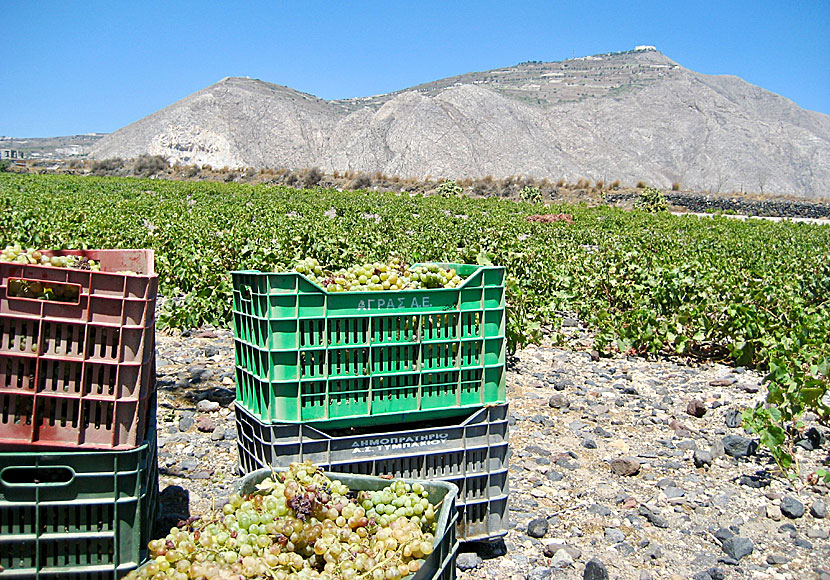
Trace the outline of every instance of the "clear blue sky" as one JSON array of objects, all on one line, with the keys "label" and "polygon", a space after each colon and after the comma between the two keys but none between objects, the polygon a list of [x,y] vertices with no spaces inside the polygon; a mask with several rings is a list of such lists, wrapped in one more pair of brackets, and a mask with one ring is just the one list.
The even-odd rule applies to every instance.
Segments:
[{"label": "clear blue sky", "polygon": [[636,45],[651,44],[684,67],[707,74],[731,74],[789,98],[804,108],[830,114],[830,3],[826,0],[784,0],[677,2],[671,0],[610,2],[569,0],[542,2],[473,1],[353,2],[241,2],[129,0],[85,1],[14,0],[0,4],[0,136],[37,137],[113,131],[228,76],[246,76],[284,85],[328,99],[353,97],[388,92],[462,73],[508,66],[530,60],[554,61],[579,56],[632,49]]}]

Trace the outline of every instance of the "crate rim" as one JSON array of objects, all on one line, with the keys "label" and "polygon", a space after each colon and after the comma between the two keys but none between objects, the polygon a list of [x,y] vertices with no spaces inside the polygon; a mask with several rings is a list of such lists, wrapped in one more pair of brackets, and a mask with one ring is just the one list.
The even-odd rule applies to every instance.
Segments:
[{"label": "crate rim", "polygon": [[[377,291],[350,291],[331,293],[311,280],[304,274],[294,271],[274,272],[270,272],[258,270],[232,270],[230,275],[276,275],[280,276],[289,275],[294,275],[299,276],[307,282],[319,290],[328,294],[360,295],[373,294],[379,294],[384,295],[395,294],[399,292],[408,293],[423,291],[436,292],[440,292],[449,291],[453,292],[464,289],[470,279],[475,275],[486,269],[493,271],[500,270],[504,272],[505,266],[491,266],[476,264],[469,264],[438,262],[420,262],[411,265],[413,267],[427,265],[433,265],[444,267],[470,266],[475,267],[475,271],[468,275],[462,282],[462,284],[454,288],[446,288],[444,287],[431,289],[425,288],[391,291],[387,290]],[[502,284],[494,287],[504,287]]]}]

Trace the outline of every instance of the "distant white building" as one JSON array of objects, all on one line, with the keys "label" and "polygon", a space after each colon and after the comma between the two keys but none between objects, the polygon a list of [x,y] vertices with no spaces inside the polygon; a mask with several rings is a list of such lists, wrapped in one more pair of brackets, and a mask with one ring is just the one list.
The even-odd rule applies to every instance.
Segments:
[{"label": "distant white building", "polygon": [[14,149],[2,149],[0,152],[0,160],[22,160],[24,157],[24,152]]},{"label": "distant white building", "polygon": [[638,45],[640,46],[636,46],[634,50],[637,51],[657,51],[656,46],[648,45]]}]

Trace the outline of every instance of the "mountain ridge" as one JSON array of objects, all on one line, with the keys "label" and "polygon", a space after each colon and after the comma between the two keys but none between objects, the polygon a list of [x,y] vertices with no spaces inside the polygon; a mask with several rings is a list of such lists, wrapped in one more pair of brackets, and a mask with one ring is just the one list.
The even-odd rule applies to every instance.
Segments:
[{"label": "mountain ridge", "polygon": [[663,188],[679,181],[684,187],[715,191],[742,190],[772,192],[808,198],[825,197],[830,180],[830,116],[801,109],[794,102],[730,75],[706,75],[688,70],[656,50],[651,48],[550,62],[530,61],[511,67],[462,74],[381,95],[329,101],[282,85],[241,77],[227,77],[99,140],[90,151],[93,158],[134,157],[143,153],[162,155],[174,163],[235,167],[319,167],[324,170],[377,172],[404,177],[504,177],[515,175],[544,178],[644,181]]}]

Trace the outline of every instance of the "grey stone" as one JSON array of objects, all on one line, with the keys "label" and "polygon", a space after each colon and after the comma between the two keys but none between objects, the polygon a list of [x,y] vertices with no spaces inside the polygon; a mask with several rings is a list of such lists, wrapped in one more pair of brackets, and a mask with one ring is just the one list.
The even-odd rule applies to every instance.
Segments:
[{"label": "grey stone", "polygon": [[549,580],[552,575],[552,571],[550,567],[540,566],[535,568],[525,575],[526,580]]},{"label": "grey stone", "polygon": [[774,553],[768,555],[766,559],[767,563],[771,565],[778,565],[788,563],[792,558],[788,556],[780,553]]},{"label": "grey stone", "polygon": [[708,451],[699,449],[694,451],[693,458],[694,465],[698,468],[704,467],[712,465],[713,459],[712,454]]},{"label": "grey stone", "polygon": [[563,478],[563,474],[559,472],[555,471],[549,471],[545,476],[549,481],[554,482],[561,481]]},{"label": "grey stone", "polygon": [[552,557],[551,562],[551,566],[558,569],[565,568],[572,566],[574,562],[574,559],[566,549],[562,548],[555,552]]},{"label": "grey stone", "polygon": [[610,464],[611,471],[615,474],[621,476],[634,476],[640,472],[640,463],[636,458],[630,457],[625,457],[621,458],[616,458],[611,461]]},{"label": "grey stone", "polygon": [[594,439],[588,438],[584,438],[581,442],[582,447],[583,447],[587,449],[597,449],[597,444]]},{"label": "grey stone", "polygon": [[754,547],[752,540],[748,538],[737,536],[732,536],[725,540],[722,545],[722,550],[730,557],[738,561],[748,555],[752,554]]},{"label": "grey stone", "polygon": [[714,534],[717,539],[722,542],[729,538],[734,536],[735,534],[733,531],[727,528],[719,528]]},{"label": "grey stone", "polygon": [[808,550],[813,550],[813,544],[806,539],[797,537],[792,540],[795,546]]},{"label": "grey stone", "polygon": [[638,513],[655,526],[661,528],[667,528],[669,525],[668,519],[644,505],[638,507]]},{"label": "grey stone", "polygon": [[594,557],[587,562],[583,574],[583,580],[608,580],[609,577],[608,572],[604,564],[598,558]]},{"label": "grey stone", "polygon": [[726,454],[737,458],[747,457],[755,454],[758,447],[757,441],[737,435],[728,435],[722,439],[722,440]]},{"label": "grey stone", "polygon": [[726,413],[724,421],[727,427],[732,428],[736,428],[740,427],[741,423],[741,411],[734,409],[729,409]]},{"label": "grey stone", "polygon": [[813,502],[810,508],[810,514],[815,518],[819,519],[823,519],[826,517],[827,513],[826,503],[822,499],[818,499]]},{"label": "grey stone", "polygon": [[561,392],[557,392],[550,396],[548,401],[548,405],[552,408],[560,409],[570,407],[570,401],[566,395]]},{"label": "grey stone", "polygon": [[777,530],[779,534],[791,534],[797,531],[794,525],[790,523],[786,523],[779,526]]},{"label": "grey stone", "polygon": [[483,559],[474,552],[464,552],[458,554],[456,558],[456,567],[460,570],[469,570],[474,569],[481,565]]},{"label": "grey stone", "polygon": [[808,538],[815,539],[828,539],[830,536],[830,532],[826,529],[815,527],[813,527],[808,529],[806,534]]},{"label": "grey stone", "polygon": [[540,538],[544,537],[548,530],[548,523],[547,519],[543,518],[537,518],[532,520],[528,523],[527,532],[528,535],[535,538]]},{"label": "grey stone", "polygon": [[191,417],[186,416],[182,416],[179,420],[178,425],[179,430],[183,432],[190,430],[195,424],[195,420]]},{"label": "grey stone", "polygon": [[607,507],[600,504],[593,504],[586,509],[590,513],[598,515],[605,517],[610,516],[612,512],[610,508]]},{"label": "grey stone", "polygon": [[801,518],[805,512],[805,506],[798,500],[790,496],[786,496],[781,500],[781,504],[780,506],[782,514],[791,519]]},{"label": "grey stone", "polygon": [[220,427],[214,430],[210,435],[210,439],[213,441],[220,441],[224,439],[225,433],[225,429]]},{"label": "grey stone", "polygon": [[616,544],[625,541],[625,534],[620,530],[616,528],[605,528],[605,538],[609,543]]},{"label": "grey stone", "polygon": [[665,496],[670,499],[683,497],[685,495],[685,491],[680,488],[671,486],[665,489],[664,492]]}]

